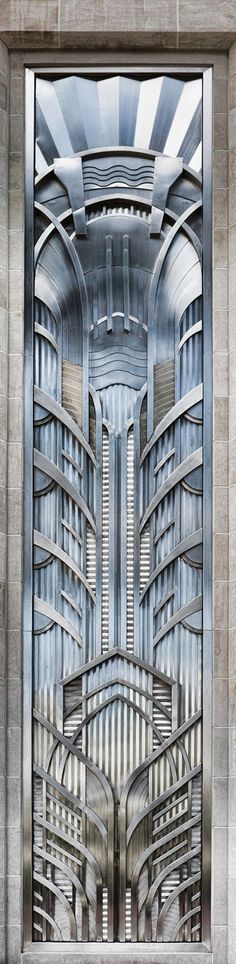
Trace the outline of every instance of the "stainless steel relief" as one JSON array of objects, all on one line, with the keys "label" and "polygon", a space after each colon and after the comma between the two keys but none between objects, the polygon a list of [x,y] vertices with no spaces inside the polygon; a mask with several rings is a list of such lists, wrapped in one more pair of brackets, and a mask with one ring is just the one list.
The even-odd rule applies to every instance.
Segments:
[{"label": "stainless steel relief", "polygon": [[202,666],[203,418],[201,150],[202,79],[166,76],[146,78],[115,76],[102,79],[74,75],[36,80],[34,386],[33,651],[32,710],[33,742],[32,781],[33,939],[37,941],[120,942],[201,942],[202,867],[201,858],[202,798]]}]

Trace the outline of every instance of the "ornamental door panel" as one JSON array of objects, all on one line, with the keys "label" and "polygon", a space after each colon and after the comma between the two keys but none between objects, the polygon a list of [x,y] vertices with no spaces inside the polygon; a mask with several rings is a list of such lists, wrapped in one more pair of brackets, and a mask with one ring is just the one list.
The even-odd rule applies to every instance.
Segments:
[{"label": "ornamental door panel", "polygon": [[200,942],[202,938],[202,777],[203,509],[203,326],[201,246],[202,240],[202,78],[198,76],[80,76],[76,75],[36,78],[35,160],[34,365],[32,647],[32,935],[35,942]]}]

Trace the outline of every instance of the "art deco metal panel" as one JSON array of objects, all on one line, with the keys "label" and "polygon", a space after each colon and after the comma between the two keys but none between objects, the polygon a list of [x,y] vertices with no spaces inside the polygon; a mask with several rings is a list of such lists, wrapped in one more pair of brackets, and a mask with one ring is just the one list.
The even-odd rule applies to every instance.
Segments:
[{"label": "art deco metal panel", "polygon": [[36,78],[35,192],[33,517],[32,758],[32,820],[33,940],[40,942],[200,942],[202,890],[202,739],[203,479],[202,222],[202,76],[82,76],[74,75]]}]

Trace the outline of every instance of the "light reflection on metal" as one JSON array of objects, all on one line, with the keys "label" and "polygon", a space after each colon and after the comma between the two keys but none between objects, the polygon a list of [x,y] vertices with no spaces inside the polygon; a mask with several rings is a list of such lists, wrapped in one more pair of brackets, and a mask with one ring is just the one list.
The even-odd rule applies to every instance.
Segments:
[{"label": "light reflection on metal", "polygon": [[[33,757],[33,939],[37,942],[176,942],[201,943],[202,702],[202,535],[203,391],[201,233],[201,179],[190,163],[201,143],[200,81],[167,77],[140,81],[126,76],[97,81],[72,75],[55,81],[36,79],[36,164],[40,165],[35,188],[34,496]],[[178,119],[178,157],[165,157],[165,143],[173,143],[176,115]],[[151,122],[147,118],[146,84],[151,84]],[[138,131],[149,131],[147,142],[137,143]]]}]

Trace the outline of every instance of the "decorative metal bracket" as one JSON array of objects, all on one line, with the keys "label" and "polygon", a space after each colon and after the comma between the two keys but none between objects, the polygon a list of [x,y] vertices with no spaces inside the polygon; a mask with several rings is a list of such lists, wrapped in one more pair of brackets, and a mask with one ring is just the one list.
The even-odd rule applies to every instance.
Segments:
[{"label": "decorative metal bracket", "polygon": [[183,166],[183,158],[179,157],[173,158],[169,158],[164,155],[155,158],[154,175],[152,202],[151,219],[150,236],[153,237],[160,235],[168,194],[171,186],[182,172]]},{"label": "decorative metal bracket", "polygon": [[86,221],[85,216],[84,193],[83,179],[82,160],[80,156],[74,157],[67,157],[54,160],[54,167],[55,173],[67,190],[73,217],[75,231],[78,236],[86,236]]}]

